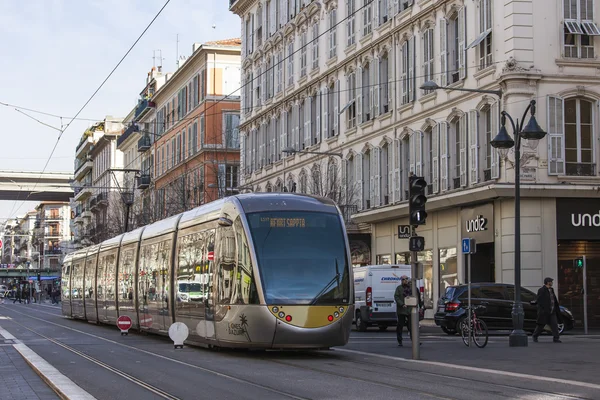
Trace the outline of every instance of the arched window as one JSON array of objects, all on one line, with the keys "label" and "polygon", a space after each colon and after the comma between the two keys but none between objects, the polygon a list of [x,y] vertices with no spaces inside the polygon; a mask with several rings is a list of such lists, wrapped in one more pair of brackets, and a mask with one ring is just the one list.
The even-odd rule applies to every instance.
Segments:
[{"label": "arched window", "polygon": [[564,104],[565,116],[564,122],[565,142],[565,151],[566,173],[568,175],[586,176],[595,175],[595,169],[593,153],[594,119],[593,117],[594,111],[593,103],[589,100],[576,98],[566,99]]}]

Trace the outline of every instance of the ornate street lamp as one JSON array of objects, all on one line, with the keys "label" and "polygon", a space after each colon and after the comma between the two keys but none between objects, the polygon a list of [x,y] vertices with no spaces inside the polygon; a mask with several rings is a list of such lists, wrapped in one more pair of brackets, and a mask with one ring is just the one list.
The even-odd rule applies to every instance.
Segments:
[{"label": "ornate street lamp", "polygon": [[[506,111],[502,111],[501,116],[501,127],[497,136],[490,142],[492,147],[496,148],[502,157],[505,159],[510,148],[515,147],[515,224],[514,233],[515,241],[514,248],[515,260],[514,258],[515,272],[515,296],[512,310],[513,330],[510,334],[509,339],[509,346],[514,347],[526,347],[528,344],[527,334],[523,331],[524,317],[524,312],[521,300],[521,260],[520,217],[520,147],[522,139],[526,139],[536,146],[538,141],[546,136],[546,132],[539,126],[535,117],[535,100],[531,100],[523,115],[520,124],[518,118],[516,124],[513,119]],[[507,116],[511,123],[515,139],[514,141],[508,133],[505,126]],[[529,121],[525,127],[523,127],[523,122],[526,118],[528,112],[532,113]]]}]

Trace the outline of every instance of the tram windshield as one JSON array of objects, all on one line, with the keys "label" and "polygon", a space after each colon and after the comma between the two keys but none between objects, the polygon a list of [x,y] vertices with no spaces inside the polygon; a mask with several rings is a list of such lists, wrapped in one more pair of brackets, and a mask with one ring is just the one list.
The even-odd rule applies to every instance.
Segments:
[{"label": "tram windshield", "polygon": [[247,216],[255,248],[263,287],[267,304],[347,304],[349,300],[349,273],[344,232],[338,215],[315,212],[290,211],[252,213]]}]

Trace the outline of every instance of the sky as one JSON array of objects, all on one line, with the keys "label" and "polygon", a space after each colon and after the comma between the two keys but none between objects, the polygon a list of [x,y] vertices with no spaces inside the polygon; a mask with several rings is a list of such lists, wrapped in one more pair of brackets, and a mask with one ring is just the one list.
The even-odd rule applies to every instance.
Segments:
[{"label": "sky", "polygon": [[[0,105],[0,171],[42,171],[48,161],[47,172],[73,172],[75,149],[83,133],[93,121],[75,120],[65,129],[49,162],[51,152],[58,139],[60,129],[65,127],[108,75],[165,3],[165,0],[1,0],[0,5],[0,102],[62,116],[62,119],[22,110],[38,122],[11,107]],[[139,94],[146,84],[146,77],[153,65],[161,65],[158,49],[162,51],[163,72],[174,72],[177,56],[189,56],[192,52],[192,44],[240,36],[240,18],[229,11],[227,0],[171,0],[164,10],[112,76],[78,117],[102,121],[106,116],[125,117],[137,103]],[[24,214],[35,207],[35,202],[0,201],[0,222]]]}]

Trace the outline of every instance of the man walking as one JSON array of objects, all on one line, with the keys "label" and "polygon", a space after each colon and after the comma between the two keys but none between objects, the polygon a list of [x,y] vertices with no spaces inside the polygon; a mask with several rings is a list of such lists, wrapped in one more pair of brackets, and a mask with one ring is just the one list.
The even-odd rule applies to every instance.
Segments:
[{"label": "man walking", "polygon": [[395,292],[394,298],[396,303],[397,313],[397,326],[396,330],[397,336],[398,346],[401,347],[403,346],[402,341],[402,333],[404,326],[407,326],[409,332],[409,336],[411,335],[411,331],[410,324],[411,320],[410,315],[410,308],[406,306],[405,301],[405,292],[408,291],[409,280],[408,276],[404,275],[401,278],[401,285],[397,286]]},{"label": "man walking", "polygon": [[534,342],[538,342],[538,338],[547,324],[550,325],[553,336],[553,342],[557,343],[561,343],[559,337],[558,322],[560,319],[559,303],[553,289],[553,279],[549,277],[544,279],[544,285],[538,290],[537,297],[537,326],[532,336]]}]

